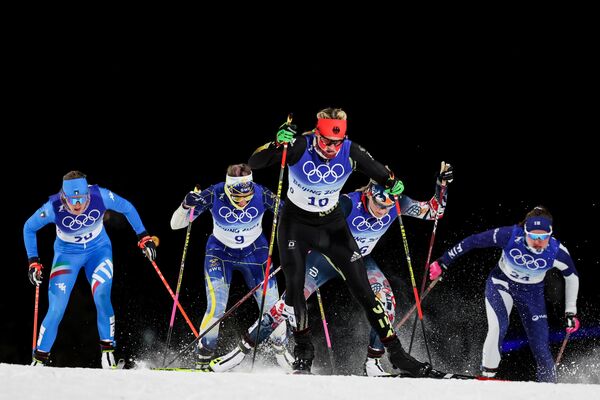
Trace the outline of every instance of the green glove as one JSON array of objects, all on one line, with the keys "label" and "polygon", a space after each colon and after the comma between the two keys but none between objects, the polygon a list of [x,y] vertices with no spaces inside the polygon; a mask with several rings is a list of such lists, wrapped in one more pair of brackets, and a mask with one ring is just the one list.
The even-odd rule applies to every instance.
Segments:
[{"label": "green glove", "polygon": [[397,179],[393,178],[388,180],[388,186],[385,190],[385,192],[393,196],[395,196],[399,195],[403,192],[404,188],[403,182]]},{"label": "green glove", "polygon": [[296,134],[296,130],[295,132],[296,126],[294,125],[289,125],[285,124],[280,127],[280,129],[277,133],[276,140],[277,144],[281,144],[286,143],[290,143]]}]

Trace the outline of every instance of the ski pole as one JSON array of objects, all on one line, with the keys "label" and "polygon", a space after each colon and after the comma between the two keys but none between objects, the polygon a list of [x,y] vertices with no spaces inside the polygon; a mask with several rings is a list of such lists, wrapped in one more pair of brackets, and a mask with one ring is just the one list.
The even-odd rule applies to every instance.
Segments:
[{"label": "ski pole", "polygon": [[[165,350],[163,361],[163,366],[166,361],[166,357],[168,352],[169,347],[175,319],[177,305],[179,304],[178,299],[180,291],[184,269],[185,261],[190,238],[195,206],[192,206],[189,210],[189,220],[186,232],[185,240],[184,244],[182,257],[178,279],[170,321],[169,326]],[[199,192],[200,186],[196,185],[193,191],[195,193]]]},{"label": "ski pole", "polygon": [[420,319],[423,332],[424,340],[430,364],[431,364],[431,358],[426,337],[422,311],[421,306],[419,295],[414,276],[409,250],[407,238],[404,225],[402,219],[400,204],[397,195],[394,195],[396,210],[398,215],[398,219],[400,227],[403,244],[405,252],[412,286],[419,319]]},{"label": "ski pole", "polygon": [[[439,214],[436,210],[433,227],[432,233],[429,246],[428,253],[426,260],[420,293],[422,295],[424,291],[427,280],[427,274],[429,269],[432,251],[436,235],[437,227],[439,219]],[[439,200],[438,209],[443,201],[444,197],[444,193],[446,188],[446,182],[442,181]],[[415,316],[415,320],[411,334],[411,338],[409,346],[409,354],[411,350],[416,328],[417,320],[417,316]],[[446,164],[442,161],[440,173],[444,172]]]},{"label": "ski pole", "polygon": [[[397,324],[396,323],[395,329],[399,329],[407,321],[417,308],[415,303],[415,305],[412,305],[408,312],[401,318]],[[421,296],[421,303],[424,300],[433,288],[441,279],[439,278],[429,284],[429,285],[426,289]]]},{"label": "ski pole", "polygon": [[[150,261],[157,273],[159,277],[167,289],[173,300],[175,300],[175,295],[172,290],[168,283],[161,272],[155,261]],[[198,337],[199,335],[197,331],[179,302],[177,302],[177,307],[195,336]]]},{"label": "ski pole", "polygon": [[[201,339],[216,326],[227,318],[240,306],[258,290],[262,286],[264,281],[256,286],[251,290],[235,304],[228,310],[224,313],[222,317],[216,320],[205,330],[191,342],[182,350],[170,361],[165,365],[165,367],[169,366],[178,359],[190,348],[197,342]],[[281,270],[281,266],[280,266],[272,272],[269,276],[270,279],[272,277]]]},{"label": "ski pole", "polygon": [[555,362],[555,367],[559,367],[558,366],[560,363],[565,349],[569,339],[570,335],[568,332],[563,340],[563,341],[560,349]]},{"label": "ski pole", "polygon": [[[269,272],[272,260],[272,256],[276,233],[277,222],[280,203],[280,198],[282,190],[284,173],[288,147],[288,143],[284,143],[277,189],[276,199],[272,227],[265,272],[265,279],[263,283],[263,287],[262,298],[260,308],[259,319],[262,318],[266,296],[266,290],[267,292]],[[255,362],[258,346],[255,346],[254,349],[250,371],[252,371]],[[292,114],[289,113],[285,125],[290,126],[292,119]],[[261,324],[258,323],[256,338],[258,338],[260,333]]]},{"label": "ski pole", "polygon": [[32,350],[35,350],[37,345],[37,328],[38,322],[39,300],[39,285],[36,285],[35,296],[34,308],[33,329],[33,335]]},{"label": "ski pole", "polygon": [[318,302],[325,335],[331,367],[331,375],[335,375],[335,367],[333,354],[331,342],[328,330],[328,326],[325,315],[322,298],[320,292],[319,288],[317,286],[316,290]]},{"label": "ski pole", "polygon": [[[427,280],[427,273],[429,269],[432,252],[433,247],[436,235],[437,227],[439,219],[439,214],[436,210],[432,232],[427,256],[424,271],[420,293],[422,294],[425,288]],[[447,183],[444,181],[442,181],[440,191],[438,210],[443,202]],[[442,160],[442,165],[440,173],[444,172],[446,164]]]}]

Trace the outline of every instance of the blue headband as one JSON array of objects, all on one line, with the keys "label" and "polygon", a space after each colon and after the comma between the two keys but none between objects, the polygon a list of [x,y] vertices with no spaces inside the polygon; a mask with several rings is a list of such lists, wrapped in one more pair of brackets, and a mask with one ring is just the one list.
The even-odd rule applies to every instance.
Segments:
[{"label": "blue headband", "polygon": [[525,224],[525,231],[530,232],[536,230],[540,230],[551,233],[552,231],[552,224],[550,220],[545,217],[541,216],[533,216],[535,217],[530,217],[526,219]]},{"label": "blue headband", "polygon": [[86,195],[88,194],[88,184],[86,178],[77,178],[70,180],[64,180],[63,182],[62,189],[64,194],[69,197],[71,196]]}]

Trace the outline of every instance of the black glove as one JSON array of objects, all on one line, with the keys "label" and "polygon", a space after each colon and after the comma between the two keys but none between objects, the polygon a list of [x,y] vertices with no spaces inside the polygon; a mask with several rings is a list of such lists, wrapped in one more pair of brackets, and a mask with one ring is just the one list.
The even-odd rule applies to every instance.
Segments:
[{"label": "black glove", "polygon": [[153,240],[146,231],[145,231],[138,235],[139,242],[138,240],[138,246],[142,251],[142,252],[150,261],[154,261],[156,257],[156,246]]},{"label": "black glove", "polygon": [[445,179],[446,183],[451,183],[453,180],[453,167],[452,165],[448,163],[449,164],[445,164],[445,169],[438,174],[438,178],[440,182],[444,181]]},{"label": "black glove", "polygon": [[200,192],[195,191],[191,191],[185,196],[183,203],[182,201],[182,206],[184,209],[188,209],[205,203],[200,195]]},{"label": "black glove", "polygon": [[39,257],[30,257],[29,260],[29,265],[28,276],[31,283],[35,286],[39,286],[42,282],[42,272],[43,266],[39,261]]}]

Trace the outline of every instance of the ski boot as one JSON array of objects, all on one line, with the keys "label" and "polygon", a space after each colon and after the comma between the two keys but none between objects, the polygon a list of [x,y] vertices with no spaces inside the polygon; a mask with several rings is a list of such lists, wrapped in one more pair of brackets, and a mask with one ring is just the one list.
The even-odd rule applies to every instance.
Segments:
[{"label": "ski boot", "polygon": [[439,371],[434,370],[429,363],[419,361],[414,358],[405,352],[399,340],[395,334],[393,336],[383,339],[382,342],[388,351],[389,359],[395,369],[396,368],[402,370],[412,377],[426,377]]},{"label": "ski boot", "polygon": [[295,345],[294,350],[294,354],[295,360],[292,364],[293,374],[311,374],[311,368],[314,357],[314,347],[311,341],[310,330],[309,328],[299,331],[294,332]]},{"label": "ski boot", "polygon": [[386,351],[381,349],[376,349],[370,346],[368,346],[367,358],[364,364],[364,372],[365,376],[374,377],[387,376],[392,375],[385,370],[381,364],[381,358]]},{"label": "ski boot", "polygon": [[246,332],[241,338],[236,348],[225,355],[221,357],[216,358],[209,362],[209,366],[210,370],[216,372],[224,372],[232,369],[237,366],[243,361],[245,357],[254,347],[254,343],[250,339]]},{"label": "ski boot", "polygon": [[498,368],[489,368],[482,366],[481,367],[481,376],[487,378],[495,378],[496,374],[497,374]]},{"label": "ski boot", "polygon": [[41,367],[48,366],[50,353],[48,352],[43,352],[36,349],[33,354],[32,361],[30,365],[31,366]]},{"label": "ski boot", "polygon": [[294,358],[284,345],[282,344],[271,343],[271,346],[274,351],[277,364],[283,369],[287,372],[291,372],[293,370],[293,366]]},{"label": "ski boot", "polygon": [[114,353],[114,346],[112,341],[108,341],[100,340],[101,356],[101,365],[103,369],[118,369],[119,367],[115,360]]},{"label": "ski boot", "polygon": [[206,372],[213,372],[210,365],[213,357],[213,352],[203,347],[200,343],[197,351],[198,357],[196,360],[195,369],[199,371]]}]

